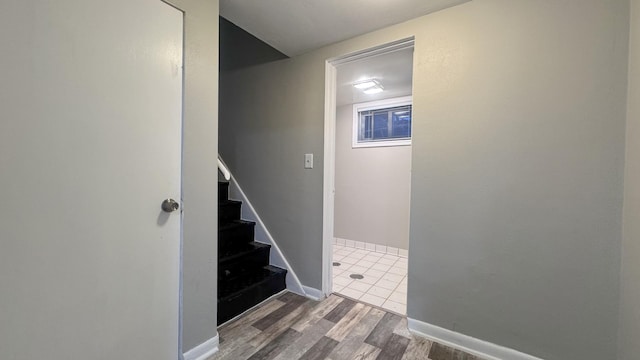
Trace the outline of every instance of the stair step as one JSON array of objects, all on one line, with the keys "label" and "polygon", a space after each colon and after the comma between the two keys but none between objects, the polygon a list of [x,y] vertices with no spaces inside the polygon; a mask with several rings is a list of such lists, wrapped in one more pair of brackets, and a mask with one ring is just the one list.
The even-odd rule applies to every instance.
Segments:
[{"label": "stair step", "polygon": [[230,250],[237,249],[253,241],[255,236],[255,222],[240,220],[235,220],[219,227],[218,236],[218,248],[219,254],[225,253]]},{"label": "stair step", "polygon": [[218,299],[218,325],[229,320],[273,295],[285,289],[285,284],[286,270],[272,266],[266,266],[262,268],[244,276],[231,283],[224,284],[224,287],[219,284]]},{"label": "stair step", "polygon": [[229,182],[218,181],[218,201],[220,202],[228,200],[229,190]]},{"label": "stair step", "polygon": [[219,226],[229,223],[236,220],[240,220],[241,214],[241,210],[242,202],[233,200],[228,200],[219,202],[218,211],[218,218]]},{"label": "stair step", "polygon": [[225,322],[286,288],[286,270],[269,265],[270,245],[255,242],[255,222],[241,220],[241,213],[242,201],[229,200],[229,183],[224,181],[218,181],[218,188],[218,324]]},{"label": "stair step", "polygon": [[224,254],[219,254],[218,273],[218,282],[220,283],[232,281],[236,281],[244,276],[248,273],[258,271],[263,267],[269,265],[270,245],[255,242],[251,242],[244,248],[239,251],[231,252]]}]

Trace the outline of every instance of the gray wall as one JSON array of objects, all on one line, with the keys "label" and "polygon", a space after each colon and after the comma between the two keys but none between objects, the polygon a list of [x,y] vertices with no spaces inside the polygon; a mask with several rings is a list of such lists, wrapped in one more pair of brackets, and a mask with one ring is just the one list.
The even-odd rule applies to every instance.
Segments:
[{"label": "gray wall", "polygon": [[[563,1],[478,0],[326,47],[291,59],[227,73],[221,79],[221,152],[305,286],[321,287],[324,60],[413,35],[416,41],[414,63],[414,135],[413,142],[408,306],[409,317],[551,360],[612,359],[617,350],[623,170],[628,44],[628,0],[567,0]],[[303,170],[303,153],[316,153],[315,169]]]},{"label": "gray wall", "polygon": [[218,92],[218,0],[171,0],[170,2],[185,12],[185,87],[183,133],[183,253],[183,302],[182,323],[183,329],[182,350],[185,352],[217,335],[217,181]]},{"label": "gray wall", "polygon": [[620,360],[632,360],[637,359],[640,353],[640,191],[640,0],[631,0],[631,26],[629,76],[628,109],[627,124],[625,186],[623,228],[622,271],[621,286],[622,290],[620,316]]},{"label": "gray wall", "polygon": [[220,30],[220,57],[219,61],[220,71],[225,71],[242,68],[263,63],[280,60],[288,57],[224,18],[220,17],[219,32]]},{"label": "gray wall", "polygon": [[551,360],[615,358],[618,307],[628,34],[628,1],[477,1],[448,12],[448,16],[432,17],[425,37],[417,38],[417,74],[414,84],[415,119],[412,183],[410,255],[423,254],[421,260],[409,263],[408,316]]},{"label": "gray wall", "polygon": [[[221,156],[264,222],[303,284],[316,288],[321,288],[322,221],[322,172],[323,96],[324,68],[322,62],[306,62],[299,59],[288,59],[238,70],[220,73],[220,106],[219,143]],[[304,170],[304,153],[315,153],[314,169]]]},{"label": "gray wall", "polygon": [[374,147],[352,148],[353,118],[353,105],[338,106],[336,118],[335,213],[334,237],[371,243],[404,249],[408,249],[409,237],[410,177],[411,165],[411,146]]}]

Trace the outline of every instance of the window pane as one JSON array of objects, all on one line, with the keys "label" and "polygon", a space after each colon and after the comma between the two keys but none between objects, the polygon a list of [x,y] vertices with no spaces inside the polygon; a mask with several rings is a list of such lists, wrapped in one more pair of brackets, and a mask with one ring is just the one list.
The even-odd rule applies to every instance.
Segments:
[{"label": "window pane", "polygon": [[372,138],[373,133],[372,124],[372,115],[368,115],[364,113],[361,113],[360,120],[360,128],[358,140],[371,140]]},{"label": "window pane", "polygon": [[401,139],[411,139],[412,109],[411,104],[403,106],[391,107],[358,112],[358,142],[368,142]]},{"label": "window pane", "polygon": [[388,138],[389,136],[388,116],[388,112],[378,111],[374,113],[374,134],[373,139],[375,140]]},{"label": "window pane", "polygon": [[407,138],[411,136],[411,111],[410,107],[405,109],[397,110],[392,112],[392,130],[393,132],[392,137],[399,138]]}]

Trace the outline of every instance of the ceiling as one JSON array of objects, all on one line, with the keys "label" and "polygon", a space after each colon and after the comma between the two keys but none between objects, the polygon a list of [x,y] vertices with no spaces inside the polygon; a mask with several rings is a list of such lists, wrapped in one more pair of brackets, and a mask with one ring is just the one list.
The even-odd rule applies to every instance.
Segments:
[{"label": "ceiling", "polygon": [[[337,66],[337,106],[339,106],[403,96],[411,95],[412,88],[413,47],[393,52],[366,58]],[[365,94],[362,90],[357,89],[352,85],[358,81],[374,78],[380,82],[384,88],[383,92],[377,94],[369,95]]]},{"label": "ceiling", "polygon": [[220,0],[220,15],[288,56],[295,56],[320,47],[395,24],[465,2],[470,0]]}]

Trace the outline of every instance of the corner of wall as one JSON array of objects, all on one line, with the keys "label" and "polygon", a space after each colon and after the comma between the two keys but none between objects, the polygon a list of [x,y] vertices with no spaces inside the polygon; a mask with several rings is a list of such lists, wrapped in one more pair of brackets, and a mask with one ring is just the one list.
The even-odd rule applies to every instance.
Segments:
[{"label": "corner of wall", "polygon": [[167,0],[168,3],[184,12],[184,72],[182,197],[185,205],[183,216],[181,292],[180,339],[181,352],[199,347],[203,343],[217,336],[217,261],[210,261],[217,258],[217,224],[210,219],[217,219],[217,187],[212,185],[217,177],[217,171],[214,166],[218,149],[218,90],[219,26],[219,0]]},{"label": "corner of wall", "polygon": [[625,158],[624,199],[623,210],[620,284],[620,297],[618,343],[618,355],[620,360],[631,360],[636,359],[640,349],[638,341],[640,337],[640,286],[637,281],[640,276],[640,228],[637,224],[640,217],[640,160],[640,89],[640,81],[636,81],[640,73],[640,47],[637,43],[640,39],[640,0],[630,0],[630,25],[628,79]]},{"label": "corner of wall", "polygon": [[219,337],[217,334],[216,336],[206,341],[183,354],[182,357],[183,360],[205,360],[207,359],[219,351]]}]

